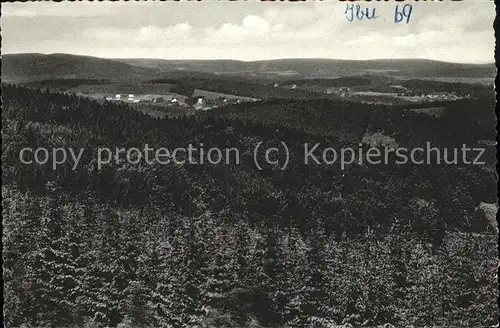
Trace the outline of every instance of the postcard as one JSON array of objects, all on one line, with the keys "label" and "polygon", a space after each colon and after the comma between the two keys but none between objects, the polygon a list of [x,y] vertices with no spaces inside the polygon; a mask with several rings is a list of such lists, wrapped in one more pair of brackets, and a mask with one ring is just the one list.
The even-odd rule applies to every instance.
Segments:
[{"label": "postcard", "polygon": [[164,328],[433,327],[498,327],[497,119],[495,113],[495,5],[493,1],[228,1],[187,1],[15,2],[2,4],[1,30],[2,64],[2,154],[4,323],[6,327]]}]

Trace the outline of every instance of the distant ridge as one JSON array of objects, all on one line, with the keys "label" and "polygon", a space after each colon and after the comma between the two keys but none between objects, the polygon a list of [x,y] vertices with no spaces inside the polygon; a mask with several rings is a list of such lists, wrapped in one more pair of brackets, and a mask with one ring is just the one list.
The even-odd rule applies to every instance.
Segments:
[{"label": "distant ridge", "polygon": [[494,78],[496,72],[494,64],[471,64],[453,63],[424,59],[383,59],[361,60],[317,59],[279,59],[252,61],[224,60],[177,60],[133,58],[129,59],[112,59],[57,53],[53,54],[24,53],[2,55],[2,81],[33,81],[51,79],[107,79],[115,81],[132,80],[148,80],[164,77],[166,72],[179,71],[240,76],[258,76],[268,78],[329,78],[349,75],[376,74],[400,76],[409,78],[428,77],[453,77]]},{"label": "distant ridge", "polygon": [[146,68],[134,66],[114,60],[88,56],[84,56],[65,54],[51,54],[47,55],[38,53],[27,53],[25,54],[8,54],[2,56],[2,81],[31,81],[53,79],[99,79],[122,80],[140,80],[149,78],[155,74],[153,70]]},{"label": "distant ridge", "polygon": [[278,58],[262,60],[248,60],[226,59],[171,59],[153,58],[142,57],[138,58],[110,58],[117,61],[129,61],[133,60],[144,61],[183,62],[201,63],[208,62],[222,62],[245,63],[268,62],[284,62],[288,61],[292,62],[303,61],[319,61],[330,62],[334,61],[351,62],[374,62],[372,61],[381,62],[410,61],[417,62],[427,62],[425,63],[433,62],[446,64],[469,65],[473,66],[494,65],[494,62],[486,63],[463,63],[443,61],[423,58],[416,58],[412,59],[406,58],[381,58],[357,60],[351,59],[320,58]]},{"label": "distant ridge", "polygon": [[374,72],[395,74],[412,78],[421,77],[458,77],[493,78],[496,72],[494,63],[486,64],[472,64],[454,63],[425,59],[386,59],[354,60],[320,59],[279,59],[252,61],[222,60],[173,60],[151,59],[114,59],[121,62],[145,68],[153,68],[163,71],[180,70],[198,71],[208,73],[234,73],[293,72],[304,77],[324,78],[348,75],[369,74]]}]

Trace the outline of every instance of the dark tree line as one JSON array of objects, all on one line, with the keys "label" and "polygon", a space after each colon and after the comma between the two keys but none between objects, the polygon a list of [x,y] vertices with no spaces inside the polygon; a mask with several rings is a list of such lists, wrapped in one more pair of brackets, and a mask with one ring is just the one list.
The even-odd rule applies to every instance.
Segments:
[{"label": "dark tree line", "polygon": [[[2,87],[2,149],[4,193],[6,321],[9,326],[48,327],[183,327],[206,326],[327,327],[334,324],[376,326],[381,324],[480,326],[494,323],[496,285],[494,236],[485,232],[488,223],[477,219],[474,210],[479,202],[494,202],[495,174],[486,167],[457,167],[441,165],[351,165],[344,171],[338,166],[304,165],[301,159],[304,141],[337,147],[359,143],[363,130],[381,108],[364,106],[350,111],[346,104],[293,101],[261,103],[262,113],[254,107],[237,115],[222,112],[162,120],[143,115],[123,105],[95,102],[73,96],[7,85]],[[109,164],[98,170],[94,155],[97,147],[186,147],[189,143],[241,149],[241,165],[183,165]],[[81,147],[87,150],[75,171],[70,161],[53,170],[51,165],[21,164],[17,155],[22,147]],[[253,147],[259,140],[272,147],[283,139],[289,145],[293,159],[285,172],[270,164],[258,172],[251,159]],[[297,119],[303,110],[317,111],[298,129],[291,129],[293,122],[279,121],[287,106],[291,109],[287,119]],[[473,130],[487,123],[454,116],[455,122],[463,122]],[[398,126],[394,112],[386,111],[387,131]],[[272,106],[278,108],[275,119],[261,120]],[[324,122],[327,114],[337,118],[334,123]],[[315,133],[325,128],[335,129],[335,133]],[[427,122],[421,123],[429,129],[438,128]]]}]

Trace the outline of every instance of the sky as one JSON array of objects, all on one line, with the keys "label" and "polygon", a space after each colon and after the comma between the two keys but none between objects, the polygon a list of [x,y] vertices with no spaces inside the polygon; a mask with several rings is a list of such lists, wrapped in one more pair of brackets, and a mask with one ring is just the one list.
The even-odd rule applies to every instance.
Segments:
[{"label": "sky", "polygon": [[[3,3],[1,9],[2,54],[31,52],[46,53],[68,53],[109,58],[218,59],[257,60],[262,59],[295,58],[372,59],[387,58],[425,58],[452,62],[479,63],[494,62],[494,36],[493,23],[495,12],[493,1],[481,0],[430,2],[358,2],[362,8],[375,9],[377,19],[348,21],[345,14],[347,3],[331,0],[298,2],[221,1],[142,2],[51,2]],[[410,22],[394,23],[396,5],[400,11],[405,4],[413,4]]]}]

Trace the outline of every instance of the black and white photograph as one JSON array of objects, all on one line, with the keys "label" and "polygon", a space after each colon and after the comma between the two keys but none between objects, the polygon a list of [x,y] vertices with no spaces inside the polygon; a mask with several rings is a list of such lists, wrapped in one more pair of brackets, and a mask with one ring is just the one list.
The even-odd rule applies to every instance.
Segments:
[{"label": "black and white photograph", "polygon": [[8,328],[293,328],[499,327],[498,249],[497,144],[495,37],[495,2],[486,0],[444,1],[360,1],[188,0],[184,1],[12,2],[1,5],[2,194],[3,324]]}]

